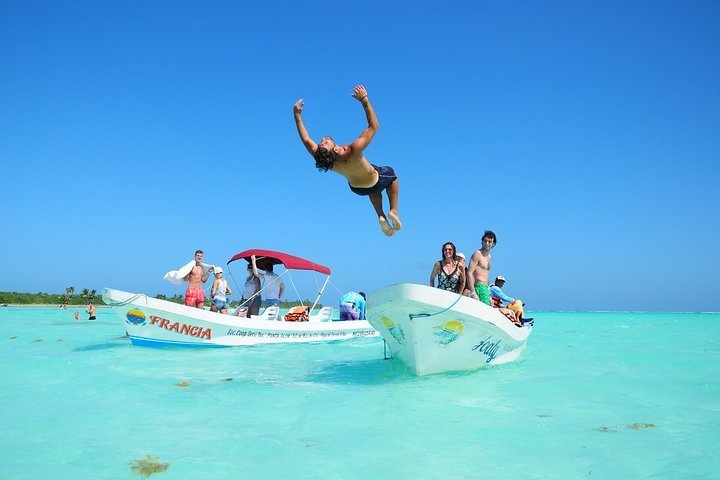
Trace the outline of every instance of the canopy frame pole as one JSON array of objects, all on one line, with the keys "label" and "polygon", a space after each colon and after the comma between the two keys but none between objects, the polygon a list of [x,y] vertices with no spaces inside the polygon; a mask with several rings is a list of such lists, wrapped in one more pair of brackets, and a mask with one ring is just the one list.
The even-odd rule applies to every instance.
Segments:
[{"label": "canopy frame pole", "polygon": [[[292,278],[292,275],[288,273],[288,277],[295,292],[297,296],[298,300],[301,304],[301,306],[304,306],[304,303],[300,297],[299,293],[296,287]],[[286,270],[286,273],[290,271],[288,270]]]},{"label": "canopy frame pole", "polygon": [[[240,289],[229,266],[229,263],[225,265],[229,273],[234,285],[235,285],[236,289],[235,291],[239,293]],[[241,298],[242,300],[242,296],[241,294]]]},{"label": "canopy frame pole", "polygon": [[310,311],[309,315],[312,315],[312,313],[319,300],[323,293],[330,279],[330,275],[329,274],[326,278],[326,279],[315,300]]}]

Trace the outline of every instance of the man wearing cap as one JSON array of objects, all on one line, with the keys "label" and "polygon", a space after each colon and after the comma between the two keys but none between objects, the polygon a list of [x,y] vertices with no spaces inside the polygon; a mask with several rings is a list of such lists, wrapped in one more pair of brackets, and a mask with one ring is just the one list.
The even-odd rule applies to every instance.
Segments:
[{"label": "man wearing cap", "polygon": [[506,305],[511,303],[515,301],[515,299],[505,294],[502,289],[506,281],[504,276],[500,275],[496,277],[494,284],[490,286],[490,292],[491,296],[500,299],[501,303]]},{"label": "man wearing cap", "polygon": [[212,302],[211,307],[211,311],[215,312],[219,312],[223,314],[227,314],[228,308],[227,295],[231,295],[232,292],[227,282],[223,277],[223,271],[221,267],[214,267],[215,278],[211,292]]},{"label": "man wearing cap", "polygon": [[343,295],[340,299],[340,320],[365,320],[366,302],[366,297],[364,292],[356,292],[352,291]]}]

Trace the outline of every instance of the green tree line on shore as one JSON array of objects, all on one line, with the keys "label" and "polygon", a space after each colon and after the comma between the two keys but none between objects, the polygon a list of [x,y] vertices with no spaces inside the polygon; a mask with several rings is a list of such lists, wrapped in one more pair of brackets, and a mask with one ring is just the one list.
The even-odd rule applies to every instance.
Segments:
[{"label": "green tree line on shore", "polygon": [[[74,287],[68,287],[64,294],[54,294],[41,292],[35,293],[13,292],[0,292],[0,304],[30,305],[34,304],[45,305],[85,305],[90,302],[100,305],[105,305],[101,296],[98,295],[96,290],[84,289],[79,293],[75,293]],[[184,304],[184,296],[178,294],[171,296],[157,294],[154,298],[180,304]],[[288,309],[294,306],[301,305],[301,301],[280,301],[280,308],[284,309]],[[232,301],[229,305],[233,307],[239,305],[240,301]],[[302,303],[312,306],[312,300],[304,300]],[[206,299],[205,305],[210,306],[210,299]],[[317,308],[321,308],[323,304],[318,304]]]},{"label": "green tree line on shore", "polygon": [[40,292],[35,293],[15,292],[0,292],[0,304],[12,304],[27,305],[31,304],[52,305],[85,305],[91,302],[101,305],[105,305],[100,295],[99,297],[96,290],[84,289],[79,293],[76,294],[73,287],[69,287],[64,294],[56,294]]}]

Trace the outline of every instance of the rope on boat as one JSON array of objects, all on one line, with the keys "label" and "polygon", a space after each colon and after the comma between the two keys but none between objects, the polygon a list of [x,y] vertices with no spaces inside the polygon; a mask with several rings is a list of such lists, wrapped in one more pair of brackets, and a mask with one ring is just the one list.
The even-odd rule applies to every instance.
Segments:
[{"label": "rope on boat", "polygon": [[226,267],[235,287],[235,291],[237,292],[241,291],[241,290],[238,285],[230,268],[230,265],[228,264],[227,263]]},{"label": "rope on boat", "polygon": [[449,310],[457,304],[462,297],[461,293],[454,302],[446,308],[440,311],[433,313],[408,314],[410,320],[412,320],[416,318],[420,318],[429,317],[441,314]]},{"label": "rope on boat", "polygon": [[337,287],[337,285],[336,287],[332,281],[329,281],[330,285],[334,287],[332,288],[335,288],[341,296],[345,293],[343,292]]}]

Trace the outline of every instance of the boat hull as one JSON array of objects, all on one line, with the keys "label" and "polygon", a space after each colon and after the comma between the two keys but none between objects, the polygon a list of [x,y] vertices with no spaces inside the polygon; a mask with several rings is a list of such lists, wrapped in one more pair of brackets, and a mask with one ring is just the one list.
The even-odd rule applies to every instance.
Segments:
[{"label": "boat hull", "polygon": [[517,327],[501,313],[479,301],[450,292],[427,286],[412,284],[396,284],[384,288],[369,295],[367,303],[368,322],[380,332],[393,354],[417,375],[424,375],[452,371],[473,370],[492,364],[498,364],[516,360],[520,354],[532,329],[529,325]]},{"label": "boat hull", "polygon": [[273,343],[297,343],[342,340],[359,337],[377,336],[378,332],[366,321],[304,322],[271,321],[262,319],[237,317],[195,308],[149,297],[143,294],[136,294],[105,288],[103,292],[103,300],[115,311],[122,321],[131,340],[134,345],[156,347],[178,346],[183,347],[217,347],[240,346]]}]

